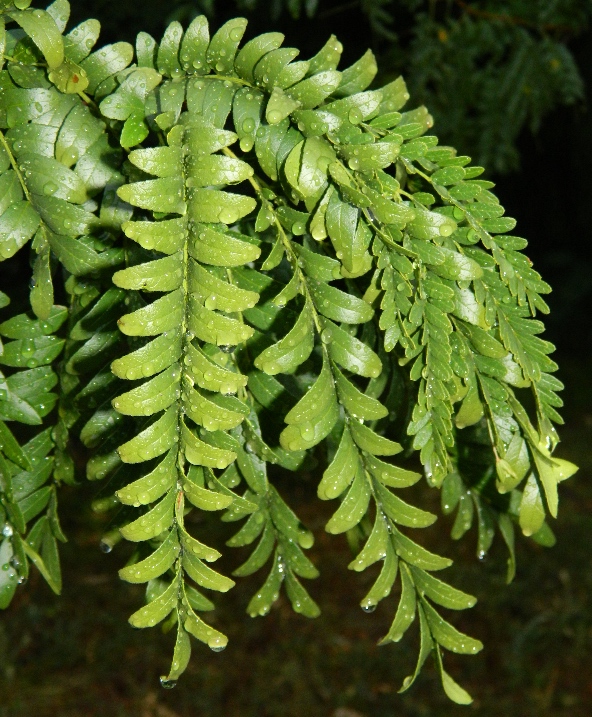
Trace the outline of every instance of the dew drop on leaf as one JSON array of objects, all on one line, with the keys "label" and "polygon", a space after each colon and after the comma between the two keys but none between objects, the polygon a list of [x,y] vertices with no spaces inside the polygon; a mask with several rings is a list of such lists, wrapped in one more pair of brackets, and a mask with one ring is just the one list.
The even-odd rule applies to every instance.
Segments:
[{"label": "dew drop on leaf", "polygon": [[252,118],[248,118],[243,121],[242,128],[245,133],[252,133],[255,128],[255,122]]},{"label": "dew drop on leaf", "polygon": [[314,437],[314,428],[310,422],[306,422],[300,426],[299,430],[301,435],[303,439],[308,440],[312,440]]}]

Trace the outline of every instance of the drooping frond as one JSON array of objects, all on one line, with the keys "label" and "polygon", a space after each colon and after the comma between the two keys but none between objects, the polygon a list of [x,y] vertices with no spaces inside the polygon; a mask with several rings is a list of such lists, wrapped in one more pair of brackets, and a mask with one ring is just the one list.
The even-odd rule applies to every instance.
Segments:
[{"label": "drooping frond", "polygon": [[[7,604],[30,559],[58,587],[56,487],[75,478],[70,446],[79,440],[88,452],[85,471],[90,480],[107,479],[94,509],[120,509],[102,543],[107,551],[122,537],[137,547],[119,576],[131,583],[146,583],[146,602],[129,619],[139,629],[162,623],[177,630],[172,665],[162,684],[172,685],[188,665],[192,635],[215,651],[225,648],[228,638],[200,617],[215,605],[202,591],[227,592],[235,582],[209,566],[222,555],[209,541],[207,516],[223,510],[222,522],[245,521],[226,545],[255,547],[232,575],[244,577],[267,567],[267,577],[246,608],[251,616],[266,614],[284,590],[295,611],[314,618],[320,610],[301,581],[319,575],[307,553],[315,541],[275,485],[277,470],[300,471],[327,455],[317,496],[339,502],[325,529],[361,544],[348,568],[358,573],[380,562],[378,577],[361,603],[368,613],[395,590],[397,607],[384,643],[399,641],[417,617],[421,640],[417,668],[402,687],[408,689],[431,652],[449,698],[464,704],[471,698],[443,669],[442,650],[474,655],[483,645],[454,628],[437,610],[471,608],[477,600],[432,574],[452,564],[408,535],[409,529],[428,528],[437,517],[405,500],[400,492],[422,477],[399,457],[417,451],[429,486],[441,488],[443,513],[458,510],[452,537],[461,538],[477,515],[479,555],[485,555],[498,528],[509,549],[509,578],[514,572],[514,524],[543,544],[553,540],[545,515],[557,516],[557,485],[576,470],[572,464],[554,457],[559,384],[536,311],[548,311],[542,296],[550,290],[520,251],[525,247],[478,167],[430,134],[432,118],[424,106],[405,110],[409,94],[402,78],[371,90],[378,68],[371,51],[340,72],[341,46],[334,37],[308,62],[274,32],[241,43],[247,24],[239,17],[212,34],[203,15],[186,28],[172,22],[160,42],[141,32],[134,48],[121,42],[91,53],[99,28],[90,20],[64,36],[68,5],[58,0],[45,11],[7,8],[7,69],[2,70],[0,209],[0,254],[7,259],[32,238],[34,315],[21,314],[0,323],[0,335],[9,339],[0,362],[8,367],[1,403],[3,557],[19,561],[3,576],[2,601]],[[4,420],[37,425],[47,416],[43,429],[20,448]],[[63,277],[70,307],[53,307],[52,279]],[[525,389],[535,397],[531,414],[523,407]],[[59,397],[47,393],[59,381]]]}]

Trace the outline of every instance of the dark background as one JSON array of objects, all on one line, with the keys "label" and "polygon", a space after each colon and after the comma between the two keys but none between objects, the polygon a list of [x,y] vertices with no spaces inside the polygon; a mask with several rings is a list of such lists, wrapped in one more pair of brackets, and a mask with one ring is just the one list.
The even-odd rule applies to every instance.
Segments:
[{"label": "dark background", "polygon": [[[38,577],[19,594],[0,624],[0,717],[99,717],[178,717],[189,715],[216,717],[364,717],[462,715],[534,717],[583,717],[592,714],[592,682],[588,679],[592,655],[592,550],[592,456],[592,365],[588,358],[592,345],[592,233],[592,122],[586,101],[548,114],[537,136],[525,130],[519,139],[521,171],[493,178],[506,213],[518,219],[517,233],[529,239],[528,256],[554,289],[548,300],[551,307],[546,337],[558,346],[559,377],[566,383],[563,440],[558,453],[582,466],[580,473],[561,487],[562,504],[555,528],[559,543],[551,551],[519,541],[517,579],[509,588],[504,585],[505,557],[498,540],[485,565],[475,560],[475,535],[455,546],[449,539],[450,520],[443,518],[433,546],[458,560],[449,581],[480,597],[477,607],[457,619],[457,626],[485,641],[485,650],[476,659],[450,657],[446,668],[476,697],[472,708],[456,707],[445,700],[432,669],[428,667],[411,693],[396,695],[403,676],[411,671],[417,647],[412,640],[378,649],[375,644],[388,628],[394,609],[392,599],[384,601],[371,617],[357,607],[373,576],[348,573],[349,552],[345,542],[322,532],[331,507],[309,503],[316,476],[287,479],[280,489],[290,491],[290,501],[318,538],[315,550],[322,576],[310,589],[324,612],[315,622],[294,615],[284,601],[264,620],[247,618],[243,611],[261,576],[242,582],[220,601],[213,620],[229,633],[230,647],[219,656],[196,644],[191,665],[175,690],[167,693],[158,686],[158,675],[165,673],[172,648],[171,638],[156,631],[133,632],[125,622],[140,600],[139,589],[121,583],[115,573],[125,560],[116,552],[104,557],[97,548],[105,524],[86,507],[96,491],[94,485],[63,492],[62,509],[70,541],[63,551],[65,587],[63,597],[55,598]],[[285,13],[272,22],[265,10],[255,13],[248,36],[274,28],[285,32],[287,44],[301,48],[303,58],[314,54],[332,32],[345,44],[343,67],[357,59],[374,40],[358,4],[321,2],[317,18],[293,20]],[[174,6],[160,0],[73,2],[72,24],[91,16],[102,20],[102,43],[133,39],[140,29],[160,37]],[[592,35],[588,29],[570,42],[589,96],[592,85]],[[217,0],[214,27],[238,13],[234,2]],[[414,16],[401,10],[396,29],[403,46],[409,37]],[[382,40],[377,49],[387,55],[388,49]],[[425,500],[438,501],[432,491]]]}]

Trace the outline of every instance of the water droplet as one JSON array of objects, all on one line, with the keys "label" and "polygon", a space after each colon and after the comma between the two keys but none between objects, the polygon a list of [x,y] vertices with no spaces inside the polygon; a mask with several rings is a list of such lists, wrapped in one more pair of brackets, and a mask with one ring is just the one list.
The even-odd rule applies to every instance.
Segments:
[{"label": "water droplet", "polygon": [[228,641],[226,637],[222,636],[216,636],[208,640],[208,645],[213,652],[219,652],[223,651],[226,647]]},{"label": "water droplet", "polygon": [[50,181],[43,186],[43,193],[46,195],[52,195],[58,190],[58,186],[54,183]]},{"label": "water droplet", "polygon": [[63,164],[71,165],[75,163],[79,159],[79,155],[78,150],[74,147],[68,147],[63,150],[61,160]]},{"label": "water droplet", "polygon": [[272,110],[267,114],[267,118],[270,124],[275,124],[280,122],[282,118],[282,113],[277,110]]},{"label": "water droplet", "polygon": [[362,121],[362,112],[357,108],[353,108],[348,112],[348,117],[349,121],[353,124],[357,124]]},{"label": "water droplet", "polygon": [[7,523],[3,526],[2,531],[2,535],[7,538],[12,536],[14,531],[13,530],[12,526],[8,523]]},{"label": "water droplet", "polygon": [[168,680],[166,677],[162,676],[160,678],[160,683],[163,688],[168,689],[172,689],[176,686],[177,682],[176,680]]},{"label": "water droplet", "polygon": [[253,118],[248,118],[244,120],[242,124],[242,128],[245,133],[252,133],[255,128],[255,122]]},{"label": "water droplet", "polygon": [[298,534],[298,542],[303,549],[309,549],[313,546],[314,542],[314,537],[311,531],[304,530]]},{"label": "water droplet", "polygon": [[454,231],[455,229],[454,225],[448,224],[442,224],[439,228],[439,232],[441,236],[447,237],[451,235]]},{"label": "water droplet", "polygon": [[375,605],[370,604],[366,605],[362,605],[362,609],[367,613],[371,613],[375,611],[377,606]]},{"label": "water droplet", "polygon": [[111,552],[113,548],[113,546],[111,543],[104,540],[101,540],[99,544],[99,548],[103,553],[107,554]]},{"label": "water droplet", "polygon": [[229,207],[224,207],[220,212],[218,217],[220,222],[227,224],[231,224],[237,221],[238,217],[238,213],[233,208]]},{"label": "water droplet", "polygon": [[309,422],[304,422],[306,423],[301,424],[299,428],[300,433],[303,439],[309,441],[314,438],[315,433],[313,425]]}]

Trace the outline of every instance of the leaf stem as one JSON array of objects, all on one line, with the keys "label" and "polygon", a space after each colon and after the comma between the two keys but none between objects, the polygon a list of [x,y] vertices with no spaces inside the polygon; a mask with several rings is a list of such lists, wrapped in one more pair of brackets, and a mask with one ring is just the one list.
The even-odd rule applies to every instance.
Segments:
[{"label": "leaf stem", "polygon": [[[275,227],[281,240],[291,265],[295,272],[297,272],[303,289],[306,302],[312,308],[313,314],[313,320],[317,331],[320,335],[323,329],[320,319],[307,283],[306,277],[299,265],[298,258],[293,249],[290,241],[271,203],[267,198],[263,196],[261,182],[254,174],[248,180],[251,184],[258,195],[260,200],[273,215]],[[238,159],[236,154],[226,147],[222,150],[227,156]]]},{"label": "leaf stem", "polygon": [[4,134],[0,129],[0,143],[4,148],[9,158],[9,160],[16,174],[26,199],[30,202],[32,201],[28,188],[24,180],[22,173],[6,139]]}]

